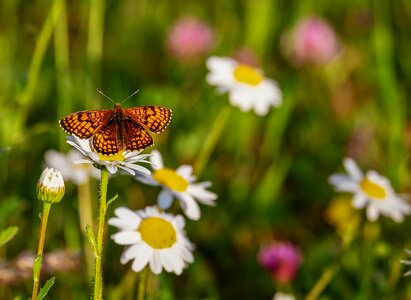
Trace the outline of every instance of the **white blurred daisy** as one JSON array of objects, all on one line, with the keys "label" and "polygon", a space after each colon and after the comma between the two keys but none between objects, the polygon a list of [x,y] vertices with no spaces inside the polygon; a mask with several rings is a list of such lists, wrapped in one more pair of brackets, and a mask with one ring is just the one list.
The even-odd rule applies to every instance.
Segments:
[{"label": "white blurred daisy", "polygon": [[295,300],[295,298],[292,294],[288,294],[280,292],[276,292],[272,299],[273,300]]},{"label": "white blurred daisy", "polygon": [[229,93],[229,100],[232,105],[238,107],[243,111],[249,111],[253,109],[258,116],[263,116],[268,113],[270,106],[279,106],[282,102],[282,96],[281,91],[275,81],[264,77],[262,70],[246,65],[240,63],[235,60],[228,57],[209,57],[206,63],[209,72],[207,76],[207,82],[212,85],[217,86],[219,91]]},{"label": "white blurred daisy", "polygon": [[138,173],[142,173],[148,175],[150,175],[151,172],[146,168],[136,164],[141,162],[150,163],[146,160],[149,155],[145,154],[140,156],[138,151],[126,151],[113,155],[106,156],[98,153],[93,150],[92,145],[90,139],[81,139],[74,135],[69,135],[71,136],[67,136],[67,143],[69,144],[79,151],[85,158],[78,159],[73,162],[77,164],[82,163],[90,163],[97,167],[100,166],[105,167],[112,174],[116,173],[120,169],[125,171],[132,175],[136,175]]},{"label": "white blurred daisy", "polygon": [[74,149],[70,149],[66,155],[55,150],[48,150],[45,154],[45,162],[47,166],[60,170],[62,175],[65,180],[71,180],[75,185],[80,185],[86,182],[91,177],[98,179],[100,178],[100,171],[89,164],[76,164],[73,162],[80,159],[84,157],[80,152]]},{"label": "white blurred daisy", "polygon": [[109,219],[108,223],[118,228],[120,231],[112,235],[112,238],[117,244],[127,246],[122,255],[120,261],[123,265],[132,260],[132,270],[139,272],[148,264],[153,274],[161,274],[163,267],[166,272],[173,272],[178,275],[181,274],[186,265],[194,261],[192,253],[194,247],[185,235],[185,222],[183,216],[175,216],[163,212],[159,212],[155,207],[149,207],[135,212],[125,207],[121,207],[114,210],[116,217]]},{"label": "white blurred daisy", "polygon": [[329,181],[335,188],[338,191],[349,192],[354,194],[352,203],[355,208],[360,209],[366,207],[366,212],[367,218],[371,221],[377,220],[380,214],[391,218],[396,222],[402,222],[405,215],[411,214],[411,206],[403,199],[396,194],[393,189],[390,182],[386,177],[379,175],[376,171],[372,170],[369,171],[364,175],[357,165],[355,161],[349,158],[345,158],[343,163],[348,175],[336,174],[330,176]]},{"label": "white blurred daisy", "polygon": [[163,188],[159,195],[157,200],[159,207],[165,210],[171,206],[174,197],[178,199],[183,210],[187,217],[193,220],[198,220],[201,214],[198,202],[208,205],[215,205],[215,200],[218,198],[216,194],[207,190],[207,188],[211,186],[211,182],[203,182],[195,183],[196,177],[192,175],[193,168],[188,165],[183,165],[175,170],[166,168],[165,169],[161,155],[158,151],[154,150],[151,153],[150,158],[153,170],[152,174],[149,176],[145,176],[141,174],[137,174],[136,179],[146,184],[157,186],[161,186]]}]

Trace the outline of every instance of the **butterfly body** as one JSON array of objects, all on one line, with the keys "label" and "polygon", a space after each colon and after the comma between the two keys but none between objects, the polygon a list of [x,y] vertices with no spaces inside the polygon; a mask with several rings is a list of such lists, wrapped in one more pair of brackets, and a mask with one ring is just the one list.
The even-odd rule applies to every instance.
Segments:
[{"label": "butterfly body", "polygon": [[89,110],[77,112],[69,115],[60,120],[60,126],[67,132],[84,139],[92,138],[92,145],[97,152],[106,155],[116,154],[121,151],[128,150],[132,151],[135,150],[139,151],[154,144],[153,140],[148,131],[155,133],[160,133],[167,127],[171,119],[172,114],[170,109],[159,106],[140,106],[123,109],[120,103],[116,103],[113,109],[109,110]]}]

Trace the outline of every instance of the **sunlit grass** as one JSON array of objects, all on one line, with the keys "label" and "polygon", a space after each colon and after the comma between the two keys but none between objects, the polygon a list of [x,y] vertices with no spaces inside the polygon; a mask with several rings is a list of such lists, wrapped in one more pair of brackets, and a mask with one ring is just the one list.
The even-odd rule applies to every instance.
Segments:
[{"label": "sunlit grass", "polygon": [[[411,5],[405,0],[390,3],[306,1],[213,1],[201,3],[178,1],[118,1],[92,0],[80,3],[60,0],[29,3],[6,1],[0,5],[0,167],[0,232],[11,226],[18,226],[18,233],[0,248],[0,294],[9,299],[19,296],[30,297],[32,277],[16,276],[21,253],[35,250],[40,225],[38,214],[42,206],[34,200],[36,183],[44,165],[46,150],[54,149],[66,153],[69,149],[57,120],[74,111],[112,108],[112,104],[95,91],[99,88],[116,100],[123,99],[139,88],[139,93],[123,103],[123,107],[143,105],[162,105],[173,109],[172,123],[162,135],[154,136],[156,146],[170,166],[191,165],[199,181],[212,181],[210,190],[218,195],[217,207],[201,207],[201,219],[197,221],[186,220],[187,237],[196,245],[193,263],[179,276],[167,273],[147,278],[147,293],[160,299],[269,299],[278,291],[294,294],[297,299],[351,299],[410,298],[409,278],[401,275],[408,270],[399,262],[407,259],[409,216],[400,224],[383,215],[375,222],[368,221],[364,210],[355,210],[358,223],[346,227],[329,220],[328,210],[338,198],[351,202],[350,196],[335,192],[327,180],[332,173],[341,173],[343,157],[353,157],[364,170],[373,169],[389,179],[396,193],[402,196],[411,190],[408,153],[411,143],[408,119],[407,95],[411,92],[409,55],[406,49],[411,49]],[[68,180],[64,200],[50,212],[44,255],[62,249],[82,253],[82,267],[66,272],[41,274],[41,287],[48,278],[58,276],[48,295],[49,299],[88,299],[91,290],[92,256],[84,226],[97,216],[98,181],[90,177],[89,183],[77,186]],[[206,60],[210,55],[229,56],[249,62],[257,62],[267,77],[277,80],[283,95],[281,107],[271,107],[266,116],[243,111],[229,103],[229,95],[219,93],[206,82]],[[290,34],[298,21],[307,16],[317,16],[328,22],[337,35],[341,48],[336,58],[326,63],[297,61],[294,53],[290,52],[291,43],[284,34]],[[182,17],[199,18],[213,30],[215,39],[212,48],[187,59],[174,56],[167,47],[167,39],[172,25]],[[135,299],[138,293],[139,276],[130,271],[130,265],[120,265],[121,248],[108,238],[104,241],[103,274],[106,299]],[[258,263],[256,258],[260,247],[271,241],[290,241],[302,250],[302,263],[294,279],[287,284],[278,283]],[[120,196],[107,211],[107,218],[113,217],[113,209],[123,205],[135,210],[155,203],[160,189],[141,185],[129,176],[112,176],[109,191]],[[13,280],[4,281],[5,270],[12,270]],[[180,205],[174,203],[169,212],[181,213]],[[109,237],[116,231],[108,227],[105,235]]]}]

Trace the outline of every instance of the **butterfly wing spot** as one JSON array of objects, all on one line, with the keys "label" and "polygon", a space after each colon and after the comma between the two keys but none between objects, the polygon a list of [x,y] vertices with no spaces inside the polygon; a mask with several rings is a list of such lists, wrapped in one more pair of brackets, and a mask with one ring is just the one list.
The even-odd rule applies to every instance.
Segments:
[{"label": "butterfly wing spot", "polygon": [[93,136],[97,132],[100,127],[106,123],[106,121],[110,116],[110,110],[91,110],[89,111],[83,111],[71,114],[60,120],[60,124],[63,129],[68,133],[73,134],[81,138],[89,138]]},{"label": "butterfly wing spot", "polygon": [[123,150],[123,144],[118,142],[117,135],[117,128],[115,123],[108,123],[101,128],[93,137],[92,142],[94,149],[99,153],[105,155],[109,155],[118,153],[119,151]]},{"label": "butterfly wing spot", "polygon": [[128,150],[135,151],[133,150],[139,151],[145,149],[145,148],[153,145],[154,143],[153,139],[145,129],[139,125],[134,123],[130,121],[126,121],[125,125],[126,127],[126,147]]},{"label": "butterfly wing spot", "polygon": [[167,127],[171,120],[172,113],[170,109],[164,107],[158,106],[141,106],[129,108],[124,110],[126,115],[134,121],[142,126],[146,129],[150,131],[155,133],[159,133],[163,131]]}]

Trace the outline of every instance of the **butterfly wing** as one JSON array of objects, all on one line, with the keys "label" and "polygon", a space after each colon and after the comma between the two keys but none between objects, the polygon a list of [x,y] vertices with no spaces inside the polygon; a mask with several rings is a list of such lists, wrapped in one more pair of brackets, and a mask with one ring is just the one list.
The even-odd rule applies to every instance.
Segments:
[{"label": "butterfly wing", "polygon": [[122,142],[123,141],[119,141],[118,136],[117,124],[114,122],[109,122],[103,126],[94,134],[92,142],[94,149],[99,153],[106,155],[110,155],[115,154],[124,149]]},{"label": "butterfly wing", "polygon": [[60,125],[65,131],[69,133],[85,139],[92,137],[98,130],[100,128],[106,124],[112,113],[112,110],[88,110],[86,111],[82,111],[71,114],[65,117],[59,121]]},{"label": "butterfly wing", "polygon": [[126,121],[125,123],[126,135],[125,133],[126,148],[129,150],[135,150],[139,151],[154,144],[154,142],[151,136],[150,135],[143,127],[136,123],[131,121]]},{"label": "butterfly wing", "polygon": [[167,127],[170,122],[172,114],[171,110],[167,108],[159,106],[140,106],[124,109],[124,114],[135,122],[141,125],[143,128],[155,133],[159,133],[163,131]]}]

